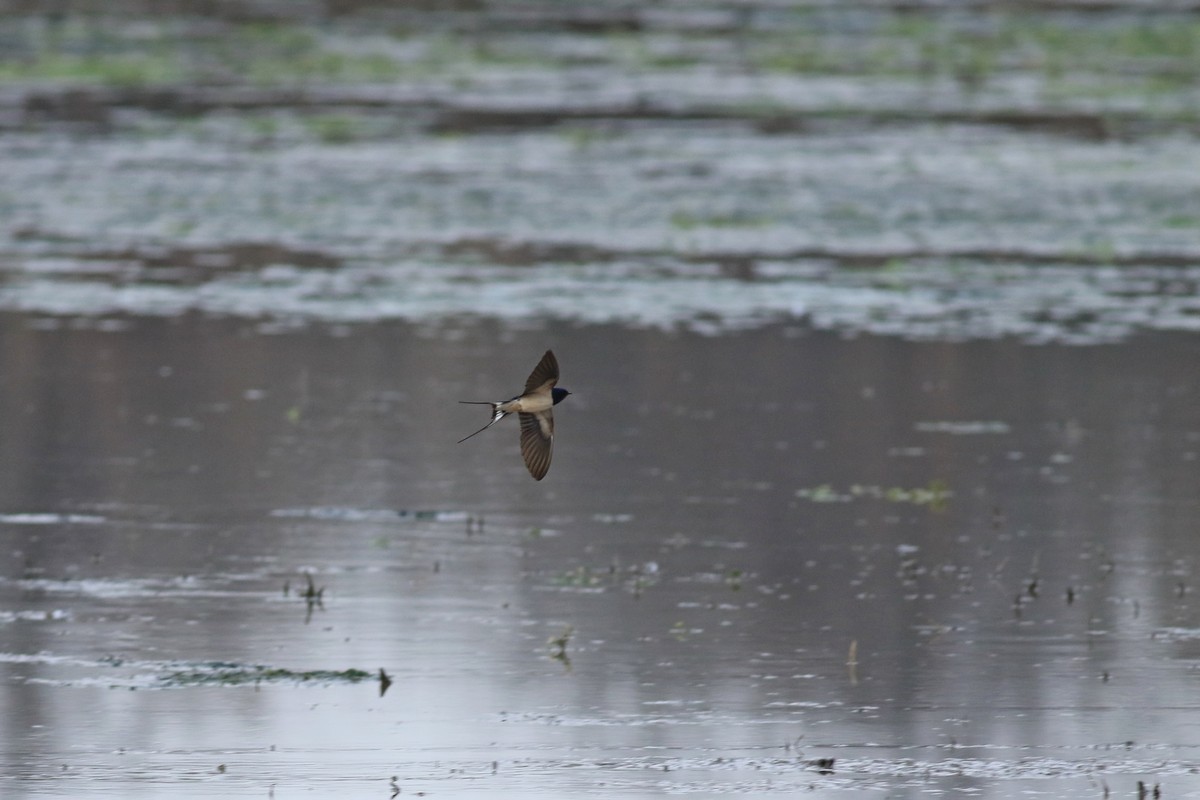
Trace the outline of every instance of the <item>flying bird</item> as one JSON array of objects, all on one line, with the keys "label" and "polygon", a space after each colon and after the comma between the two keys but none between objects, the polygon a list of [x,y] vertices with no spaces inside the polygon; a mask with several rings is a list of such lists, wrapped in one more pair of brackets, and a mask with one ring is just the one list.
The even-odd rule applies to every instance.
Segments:
[{"label": "flying bird", "polygon": [[527,468],[534,479],[541,481],[548,472],[551,461],[554,431],[553,407],[572,393],[556,386],[559,376],[559,366],[552,351],[548,349],[527,380],[522,394],[505,401],[459,401],[465,404],[488,405],[492,407],[492,419],[487,425],[458,442],[461,443],[490,427],[512,413],[518,413],[521,428],[520,441],[522,455]]}]

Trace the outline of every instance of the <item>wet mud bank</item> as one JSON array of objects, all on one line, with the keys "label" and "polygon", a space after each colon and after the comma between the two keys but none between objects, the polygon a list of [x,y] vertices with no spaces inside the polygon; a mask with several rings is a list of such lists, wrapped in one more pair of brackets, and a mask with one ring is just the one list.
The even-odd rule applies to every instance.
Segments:
[{"label": "wet mud bank", "polygon": [[304,115],[329,114],[386,117],[394,130],[436,136],[512,133],[544,129],[595,129],[602,134],[618,133],[631,126],[688,124],[745,128],[763,135],[792,136],[930,125],[980,126],[1091,141],[1128,140],[1154,136],[1200,134],[1200,123],[1183,114],[1176,118],[1149,116],[1138,110],[985,109],[981,110],[936,108],[894,109],[832,107],[809,109],[722,107],[701,103],[684,107],[640,96],[620,105],[607,105],[602,97],[595,106],[538,106],[532,97],[495,107],[436,96],[438,92],[399,92],[383,88],[365,91],[351,87],[308,90],[185,87],[181,88],[34,88],[0,93],[0,130],[23,131],[61,128],[75,133],[114,134],[135,124],[134,111],[183,120],[216,113],[260,114],[283,111]]},{"label": "wet mud bank", "polygon": [[1108,341],[1145,329],[1194,330],[1200,194],[1196,130],[1194,24],[1179,7],[1109,4],[1021,9],[878,4],[841,8],[769,4],[732,6],[577,6],[333,7],[263,5],[255,22],[220,7],[138,18],[67,5],[55,16],[12,9],[0,18],[0,31],[13,46],[0,63],[0,155],[7,166],[0,201],[0,307],[63,317],[185,313],[261,315],[295,323],[522,316],[725,331],[786,320],[846,331]]}]

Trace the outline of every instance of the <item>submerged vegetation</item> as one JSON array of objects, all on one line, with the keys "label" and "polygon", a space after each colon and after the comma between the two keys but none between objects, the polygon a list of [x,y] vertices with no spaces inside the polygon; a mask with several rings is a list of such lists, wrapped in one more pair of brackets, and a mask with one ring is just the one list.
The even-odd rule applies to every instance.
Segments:
[{"label": "submerged vegetation", "polygon": [[223,662],[213,662],[201,664],[195,664],[162,676],[159,681],[162,686],[177,687],[207,685],[230,686],[264,683],[357,683],[377,677],[376,673],[354,668],[342,670],[309,670],[299,671],[286,668]]},{"label": "submerged vegetation", "polygon": [[829,484],[798,489],[795,496],[817,503],[841,503],[859,500],[880,500],[888,502],[924,506],[935,512],[945,511],[953,494],[946,483],[939,479],[933,479],[924,487],[907,488],[898,486],[886,487],[875,485],[853,485],[844,490],[839,490]]},{"label": "submerged vegetation", "polygon": [[242,21],[204,17],[162,17],[131,21],[120,16],[0,17],[0,81],[53,81],[99,85],[240,84],[278,86],[312,83],[376,83],[443,78],[467,82],[489,70],[606,69],[628,74],[678,71],[717,66],[728,71],[850,76],[950,78],[972,86],[1009,73],[1043,78],[1045,90],[1057,93],[1154,92],[1190,88],[1200,72],[1200,22],[1188,15],[1115,13],[1101,25],[1083,15],[1057,11],[929,8],[903,11],[885,8],[772,8],[712,19],[707,25],[662,14],[635,28],[599,23],[585,29],[543,30],[533,35],[499,9],[443,17],[424,25],[410,13],[391,17],[378,11],[320,21],[288,20]]},{"label": "submerged vegetation", "polygon": [[880,14],[866,30],[829,39],[818,27],[791,37],[782,34],[768,37],[753,51],[752,62],[760,68],[789,72],[929,76],[946,76],[976,82],[1007,72],[1024,72],[1059,79],[1077,71],[1097,75],[1149,78],[1182,85],[1193,81],[1200,70],[1200,21],[1182,17],[1125,15],[1106,25],[1085,25],[1079,16],[1061,13],[1031,13],[1029,9],[1007,12],[988,10],[950,14],[931,9],[922,13]]}]

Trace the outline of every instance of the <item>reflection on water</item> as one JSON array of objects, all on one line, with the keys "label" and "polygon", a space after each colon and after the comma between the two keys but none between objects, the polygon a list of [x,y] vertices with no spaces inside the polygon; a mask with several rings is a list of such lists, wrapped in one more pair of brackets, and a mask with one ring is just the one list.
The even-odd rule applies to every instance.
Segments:
[{"label": "reflection on water", "polygon": [[[1093,796],[1161,783],[1173,798],[1200,792],[1195,682],[1200,640],[1195,533],[1200,475],[1200,346],[1190,337],[1162,336],[1088,348],[995,341],[920,343],[880,337],[845,338],[782,325],[722,336],[550,325],[524,331],[448,321],[433,330],[395,323],[265,334],[248,320],[136,319],[105,333],[6,315],[0,357],[0,690],[4,797],[37,795],[328,796],[391,792],[488,796],[649,796],[680,791],[709,796],[825,789]],[[577,400],[559,415],[555,467],[544,483],[531,482],[520,463],[516,426],[503,424],[460,447],[452,443],[476,418],[452,401],[503,392],[550,345]],[[305,602],[308,574],[324,602]],[[378,669],[394,682],[381,699]]]}]

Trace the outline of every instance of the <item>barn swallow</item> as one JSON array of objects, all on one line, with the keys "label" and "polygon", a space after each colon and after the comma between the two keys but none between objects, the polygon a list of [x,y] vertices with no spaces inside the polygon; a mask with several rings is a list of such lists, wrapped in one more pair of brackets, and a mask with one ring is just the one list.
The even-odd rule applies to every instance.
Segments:
[{"label": "barn swallow", "polygon": [[551,462],[554,430],[554,424],[552,408],[571,393],[565,389],[555,387],[559,377],[558,363],[552,351],[548,350],[527,379],[523,393],[506,401],[459,401],[465,404],[488,405],[492,407],[492,419],[487,425],[459,441],[459,444],[485,430],[512,413],[519,414],[521,431],[520,440],[522,456],[532,477],[540,482],[547,473]]}]

